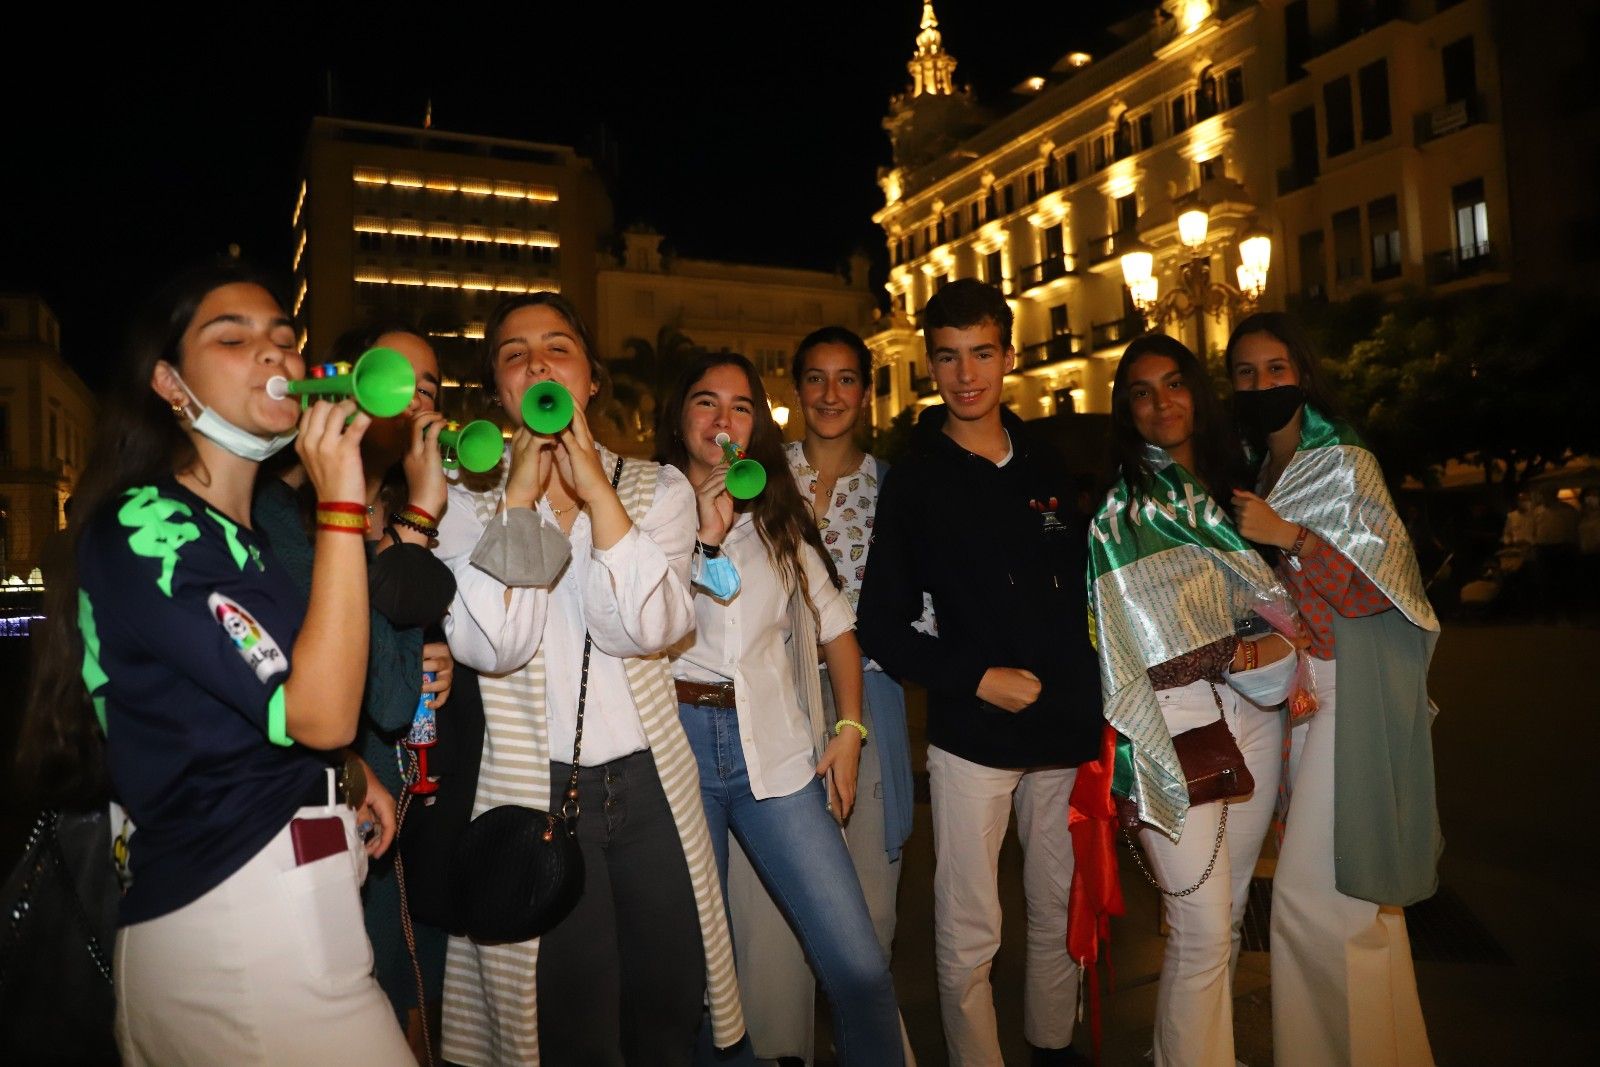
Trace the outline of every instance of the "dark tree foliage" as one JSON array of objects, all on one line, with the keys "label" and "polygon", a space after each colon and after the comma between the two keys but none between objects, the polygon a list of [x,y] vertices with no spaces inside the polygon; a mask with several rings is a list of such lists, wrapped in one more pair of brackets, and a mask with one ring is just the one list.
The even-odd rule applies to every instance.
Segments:
[{"label": "dark tree foliage", "polygon": [[1482,464],[1489,487],[1509,499],[1525,481],[1572,457],[1600,452],[1600,419],[1596,418],[1594,398],[1600,385],[1600,365],[1592,355],[1594,317],[1575,296],[1502,286],[1437,297],[1411,296],[1389,304],[1375,298],[1300,310],[1358,428],[1365,434],[1394,481],[1410,475],[1425,485],[1434,484],[1444,463],[1453,460]]}]

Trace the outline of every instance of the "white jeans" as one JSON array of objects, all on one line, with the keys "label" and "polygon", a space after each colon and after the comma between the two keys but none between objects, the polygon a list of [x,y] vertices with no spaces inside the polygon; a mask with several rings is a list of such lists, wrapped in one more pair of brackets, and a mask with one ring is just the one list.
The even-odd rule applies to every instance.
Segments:
[{"label": "white jeans", "polygon": [[936,864],[934,879],[935,955],[943,1025],[953,1067],[1002,1067],[990,976],[993,958],[1001,943],[1002,916],[997,879],[999,854],[1014,803],[1024,855],[1024,882],[1028,928],[1024,999],[1024,1033],[1031,1045],[1058,1049],[1071,1043],[1080,971],[1066,949],[1067,910],[1073,860],[1068,824],[1068,800],[1076,775],[1076,767],[1026,771],[998,769],[977,764],[930,745],[928,754]]},{"label": "white jeans", "polygon": [[125,1067],[172,1067],[176,1065],[390,1065],[415,1063],[392,1008],[372,974],[373,958],[363,923],[358,887],[366,869],[351,808],[302,807],[296,817],[315,818],[337,815],[344,821],[348,851],[296,867],[288,824],[235,874],[191,904],[155,919],[121,928],[115,946],[116,1026],[118,1044]]},{"label": "white jeans", "polygon": [[[1178,843],[1148,827],[1140,832],[1140,843],[1150,869],[1165,890],[1178,893],[1199,881],[1216,848],[1215,866],[1199,889],[1185,897],[1163,897],[1169,928],[1158,989],[1153,1048],[1157,1067],[1234,1067],[1232,978],[1252,874],[1273,815],[1282,759],[1282,718],[1279,713],[1261,711],[1220,682],[1216,687],[1226,722],[1256,783],[1251,799],[1227,805],[1227,825],[1219,848],[1216,840],[1224,805],[1213,803],[1191,807]],[[1172,736],[1214,722],[1219,714],[1210,683],[1204,680],[1156,693]]]},{"label": "white jeans", "polygon": [[1336,674],[1334,662],[1314,662],[1319,709],[1311,720],[1292,730],[1290,774],[1291,796],[1285,835],[1274,877],[1271,928],[1271,992],[1275,1062],[1294,1067],[1414,1067],[1433,1063],[1418,994],[1403,910],[1343,895],[1336,889],[1334,847]]}]

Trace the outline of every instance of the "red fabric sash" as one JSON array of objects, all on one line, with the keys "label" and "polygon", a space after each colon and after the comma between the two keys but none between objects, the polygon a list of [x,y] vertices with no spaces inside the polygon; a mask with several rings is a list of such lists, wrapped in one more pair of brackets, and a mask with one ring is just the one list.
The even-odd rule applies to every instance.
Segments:
[{"label": "red fabric sash", "polygon": [[1111,918],[1125,913],[1119,878],[1116,845],[1116,810],[1111,791],[1116,733],[1108,724],[1104,729],[1099,759],[1080,765],[1069,801],[1069,830],[1073,843],[1074,867],[1070,889],[1067,946],[1072,959],[1083,969],[1082,982],[1087,983],[1094,1060],[1099,1063],[1102,1033],[1097,965],[1103,944],[1109,944]]}]

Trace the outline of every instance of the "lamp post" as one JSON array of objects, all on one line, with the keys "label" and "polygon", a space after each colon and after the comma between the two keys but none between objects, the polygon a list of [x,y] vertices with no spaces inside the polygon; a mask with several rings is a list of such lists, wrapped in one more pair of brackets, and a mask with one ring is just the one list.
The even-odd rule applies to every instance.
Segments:
[{"label": "lamp post", "polygon": [[1177,223],[1180,241],[1192,256],[1178,267],[1179,285],[1161,294],[1154,272],[1154,254],[1148,247],[1137,243],[1121,256],[1122,275],[1136,306],[1149,324],[1159,328],[1194,315],[1200,350],[1204,351],[1204,316],[1208,314],[1221,323],[1224,313],[1247,314],[1254,311],[1265,289],[1271,254],[1271,237],[1263,230],[1254,226],[1237,242],[1241,262],[1236,272],[1238,286],[1211,277],[1211,249],[1207,247],[1210,214],[1202,204],[1194,203],[1179,212]]}]

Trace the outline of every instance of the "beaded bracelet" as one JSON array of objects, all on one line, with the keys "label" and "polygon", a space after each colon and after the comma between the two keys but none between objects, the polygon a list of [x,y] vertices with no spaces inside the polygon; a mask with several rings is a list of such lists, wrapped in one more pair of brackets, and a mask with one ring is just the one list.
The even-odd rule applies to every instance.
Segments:
[{"label": "beaded bracelet", "polygon": [[426,525],[437,526],[438,518],[413,503],[408,502],[402,512],[414,516]]},{"label": "beaded bracelet", "polygon": [[836,736],[846,727],[856,730],[860,735],[862,742],[865,742],[868,738],[868,730],[863,724],[855,720],[842,718],[836,721],[834,728],[834,732]]},{"label": "beaded bracelet", "polygon": [[439,533],[437,526],[422,523],[411,517],[410,509],[390,517],[390,522],[413,530],[432,540],[437,539]]}]

